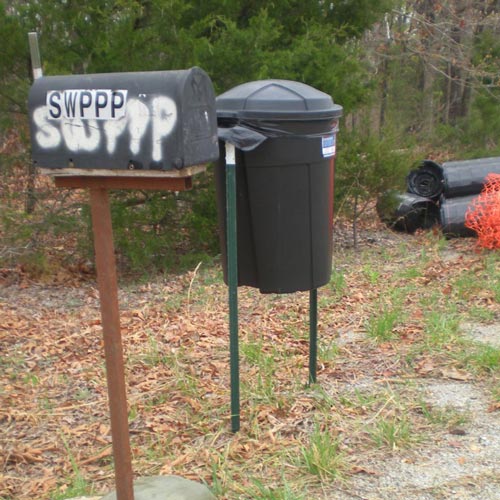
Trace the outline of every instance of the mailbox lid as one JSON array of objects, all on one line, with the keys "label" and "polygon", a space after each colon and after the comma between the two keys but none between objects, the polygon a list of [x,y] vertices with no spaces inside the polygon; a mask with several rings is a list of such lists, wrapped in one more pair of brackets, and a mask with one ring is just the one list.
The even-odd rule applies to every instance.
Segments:
[{"label": "mailbox lid", "polygon": [[217,128],[215,108],[215,97],[211,80],[203,70],[197,67],[186,70],[131,73],[116,73],[44,77],[36,80],[31,88],[29,96],[29,112],[33,161],[40,167],[58,169],[69,168],[88,169],[167,170],[207,163],[218,158]]}]

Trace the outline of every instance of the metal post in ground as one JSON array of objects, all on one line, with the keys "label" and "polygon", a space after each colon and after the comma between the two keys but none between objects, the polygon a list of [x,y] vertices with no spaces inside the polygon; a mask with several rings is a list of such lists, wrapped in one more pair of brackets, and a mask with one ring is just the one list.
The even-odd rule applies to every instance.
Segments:
[{"label": "metal post in ground", "polygon": [[134,500],[133,481],[129,436],[127,402],[124,371],[123,350],[120,327],[117,280],[109,199],[107,188],[90,188],[92,221],[98,286],[99,290],[105,355],[113,451],[115,466],[115,477],[117,500]]},{"label": "metal post in ground", "polygon": [[309,384],[316,383],[317,377],[317,325],[318,321],[317,308],[317,289],[311,289],[309,295],[309,305],[310,309],[309,312],[310,334],[309,357]]},{"label": "metal post in ground", "polygon": [[227,264],[229,296],[229,318],[230,340],[230,369],[231,391],[231,426],[232,432],[237,432],[240,428],[240,400],[239,377],[239,357],[238,334],[238,293],[237,289],[238,283],[237,238],[237,223],[236,214],[237,210],[236,199],[236,169],[235,148],[233,144],[226,143],[225,147],[226,153],[226,208],[227,226],[226,230],[227,234]]}]

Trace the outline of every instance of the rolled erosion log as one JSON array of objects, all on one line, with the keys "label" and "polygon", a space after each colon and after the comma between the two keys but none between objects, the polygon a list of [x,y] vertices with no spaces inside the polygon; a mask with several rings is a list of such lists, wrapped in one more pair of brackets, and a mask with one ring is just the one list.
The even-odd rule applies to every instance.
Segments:
[{"label": "rolled erosion log", "polygon": [[415,194],[419,196],[437,201],[442,193],[444,188],[443,181],[443,169],[441,165],[431,160],[424,160],[419,167],[410,171],[407,177],[407,188],[408,192]]},{"label": "rolled erosion log", "polygon": [[440,217],[443,234],[448,238],[457,237],[466,237],[475,236],[475,232],[467,227],[465,224],[467,210],[471,204],[477,197],[479,195],[471,195],[467,196],[452,198],[448,198],[442,197],[440,205]]},{"label": "rolled erosion log", "polygon": [[395,191],[387,191],[378,199],[377,206],[377,211],[381,220],[392,229],[405,232],[412,233],[421,228],[426,229],[431,227],[439,222],[439,210],[435,202],[429,198],[422,197],[411,193],[402,193]]},{"label": "rolled erosion log", "polygon": [[483,188],[487,175],[491,173],[496,173],[500,174],[500,157],[486,158],[462,161],[456,161],[446,162],[442,164],[443,182],[443,193],[446,198],[462,197],[472,195],[479,194]]}]

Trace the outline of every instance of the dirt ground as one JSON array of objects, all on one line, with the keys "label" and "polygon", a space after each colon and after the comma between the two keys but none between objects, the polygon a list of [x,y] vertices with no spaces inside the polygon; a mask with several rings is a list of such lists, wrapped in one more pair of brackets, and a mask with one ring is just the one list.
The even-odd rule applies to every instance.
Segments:
[{"label": "dirt ground", "polygon": [[[105,493],[113,485],[113,473],[110,467],[109,427],[106,421],[107,410],[101,354],[102,346],[98,295],[93,281],[73,279],[49,284],[31,280],[14,269],[3,269],[0,284],[0,331],[2,374],[0,390],[0,500],[45,498],[72,475],[76,467],[97,484],[99,493]],[[442,500],[500,500],[500,415],[498,405],[493,405],[487,377],[477,377],[451,366],[438,371],[431,368],[410,374],[393,369],[399,362],[386,345],[376,346],[367,342],[365,334],[346,312],[346,317],[338,317],[320,324],[321,335],[335,342],[344,358],[338,365],[326,362],[320,369],[321,385],[331,397],[370,394],[374,389],[400,383],[410,384],[414,397],[437,412],[453,414],[457,424],[430,433],[432,437],[407,448],[381,449],[354,457],[355,466],[339,481],[318,483],[314,498],[337,500]],[[220,285],[210,285],[196,295],[196,275],[187,275],[170,280],[131,284],[121,287],[120,294],[123,327],[129,356],[134,349],[142,349],[140,364],[131,365],[131,401],[141,401],[147,391],[155,394],[155,384],[166,384],[153,370],[159,368],[152,356],[156,354],[152,334],[160,333],[171,343],[192,349],[193,366],[206,361],[205,348],[215,356],[203,375],[211,379],[203,390],[213,401],[214,411],[228,399],[226,368],[226,318],[216,304],[224,298],[225,288]],[[155,412],[134,420],[131,432],[151,437],[154,433],[179,434],[170,442],[184,451],[182,440],[202,440],[184,433],[182,426]],[[137,452],[143,473],[187,473],[190,479],[199,477],[201,457],[194,453],[171,468],[172,456],[167,457],[161,454],[152,458]],[[488,322],[464,321],[460,326],[461,336],[500,348],[500,325],[499,306],[489,302],[493,315]],[[454,244],[441,258],[443,268],[467,269],[475,259],[472,243]],[[243,320],[253,321],[261,312],[266,318],[265,328],[276,328],[275,311],[265,312],[259,302],[244,298],[241,305]],[[358,369],[352,378],[338,374],[371,354],[375,355],[371,363],[385,364],[379,371]],[[246,438],[247,428],[235,441],[250,462],[263,444]],[[202,432],[213,435],[212,444],[233,439],[217,419]],[[191,398],[173,391],[174,403],[181,407],[188,404],[199,414],[207,410]],[[353,301],[363,302],[362,292],[367,284],[355,284],[350,292]],[[165,301],[183,295],[183,309]],[[271,423],[277,414],[288,426],[287,416],[272,411],[266,417]],[[386,246],[387,241],[383,237],[370,240],[372,245]],[[279,500],[304,498],[300,496],[267,496]],[[168,415],[169,401],[161,401],[161,412]],[[213,301],[208,305],[196,306],[201,297]],[[374,422],[383,411],[382,407],[368,418]],[[226,492],[224,498],[250,498]],[[289,302],[284,302],[277,310],[286,313]],[[344,447],[350,447],[349,435],[344,435]],[[304,354],[304,341],[294,341]],[[202,477],[210,484],[210,473]],[[148,411],[145,403],[140,409]]]},{"label": "dirt ground", "polygon": [[[360,463],[370,474],[358,474],[350,478],[348,483],[325,491],[325,498],[333,500],[393,500],[399,498],[409,500],[500,500],[500,420],[498,412],[489,412],[489,401],[480,383],[450,380],[437,380],[430,378],[420,382],[419,389],[425,401],[438,408],[453,410],[467,416],[467,424],[436,437],[435,441],[405,453],[390,454]],[[488,327],[488,335],[473,325],[467,325],[468,333],[478,340],[500,346],[500,322]],[[72,500],[99,500],[100,497],[80,497]],[[375,379],[364,383],[365,388],[376,384]]]}]

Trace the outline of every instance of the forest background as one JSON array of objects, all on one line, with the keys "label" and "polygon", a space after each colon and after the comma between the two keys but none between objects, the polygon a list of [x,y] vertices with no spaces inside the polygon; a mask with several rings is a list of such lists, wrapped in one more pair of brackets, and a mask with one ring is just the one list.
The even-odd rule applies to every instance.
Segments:
[{"label": "forest background", "polygon": [[[383,0],[376,2],[368,0],[114,0],[3,0],[0,9],[0,267],[19,264],[35,274],[51,273],[55,265],[84,266],[91,255],[90,218],[84,193],[53,189],[52,183],[38,175],[30,160],[26,98],[32,81],[27,32],[38,31],[45,75],[180,69],[198,65],[210,75],[218,94],[248,80],[278,78],[302,81],[330,94],[344,109],[336,162],[335,211],[354,222],[384,190],[404,185],[406,173],[420,160],[431,157],[439,161],[499,155],[500,115],[500,2],[491,0]],[[137,273],[180,270],[218,253],[216,207],[212,169],[197,177],[191,193],[113,192],[113,221],[120,269]]]}]

